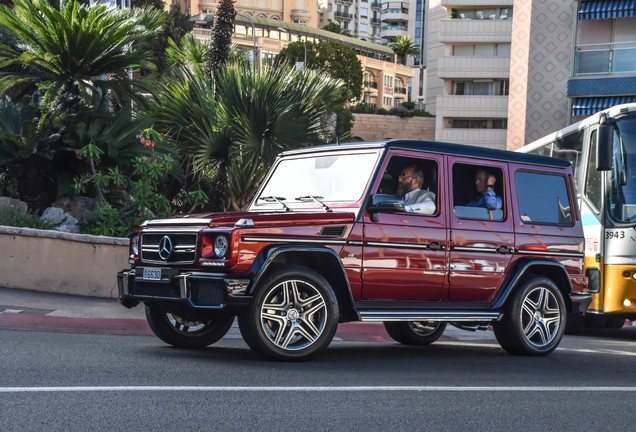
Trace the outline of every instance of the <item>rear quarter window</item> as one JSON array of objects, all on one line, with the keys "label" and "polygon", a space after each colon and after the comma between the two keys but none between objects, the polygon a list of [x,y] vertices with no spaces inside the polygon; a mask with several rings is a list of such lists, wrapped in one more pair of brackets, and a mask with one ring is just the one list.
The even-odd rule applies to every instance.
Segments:
[{"label": "rear quarter window", "polygon": [[520,218],[524,223],[558,225],[573,225],[573,214],[570,197],[568,191],[566,177],[553,174],[517,171],[515,175],[515,179]]}]

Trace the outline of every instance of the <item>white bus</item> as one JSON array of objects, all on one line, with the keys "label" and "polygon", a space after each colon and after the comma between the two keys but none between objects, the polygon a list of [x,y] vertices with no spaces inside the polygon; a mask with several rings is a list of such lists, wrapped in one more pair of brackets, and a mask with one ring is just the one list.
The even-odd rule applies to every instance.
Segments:
[{"label": "white bus", "polygon": [[[626,319],[636,320],[636,102],[612,107],[529,144],[517,151],[556,157],[568,160],[572,163],[585,237],[585,269],[593,299],[584,317],[586,325],[619,328],[624,324]],[[572,322],[572,329],[582,322]]]}]

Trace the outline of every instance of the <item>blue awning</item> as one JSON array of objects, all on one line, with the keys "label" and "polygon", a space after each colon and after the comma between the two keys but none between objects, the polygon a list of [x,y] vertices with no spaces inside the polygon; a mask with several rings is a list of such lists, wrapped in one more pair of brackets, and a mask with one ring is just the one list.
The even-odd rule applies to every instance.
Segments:
[{"label": "blue awning", "polygon": [[588,19],[607,19],[629,17],[636,16],[636,0],[591,0],[581,2],[578,14],[579,20]]},{"label": "blue awning", "polygon": [[636,102],[636,96],[616,96],[612,97],[593,97],[575,98],[573,105],[572,111],[573,116],[592,115],[601,110],[620,104]]}]

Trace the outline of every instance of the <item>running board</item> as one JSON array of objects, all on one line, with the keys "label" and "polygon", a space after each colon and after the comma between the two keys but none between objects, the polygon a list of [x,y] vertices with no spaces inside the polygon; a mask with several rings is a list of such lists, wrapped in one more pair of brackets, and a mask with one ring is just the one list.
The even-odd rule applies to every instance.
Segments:
[{"label": "running board", "polygon": [[400,321],[431,321],[462,322],[497,321],[501,319],[503,313],[499,312],[459,311],[393,311],[371,310],[358,310],[361,321],[365,322]]}]

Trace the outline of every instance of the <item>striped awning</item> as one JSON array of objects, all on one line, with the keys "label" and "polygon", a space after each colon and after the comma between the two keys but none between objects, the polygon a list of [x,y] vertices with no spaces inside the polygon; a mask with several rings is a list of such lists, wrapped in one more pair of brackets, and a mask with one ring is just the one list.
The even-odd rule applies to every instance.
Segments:
[{"label": "striped awning", "polygon": [[611,97],[591,97],[575,98],[573,105],[572,111],[573,116],[592,115],[601,110],[620,104],[636,102],[636,96],[613,96]]},{"label": "striped awning", "polygon": [[581,3],[578,13],[579,20],[588,19],[607,19],[629,17],[636,16],[636,0],[590,0],[581,2]]}]

